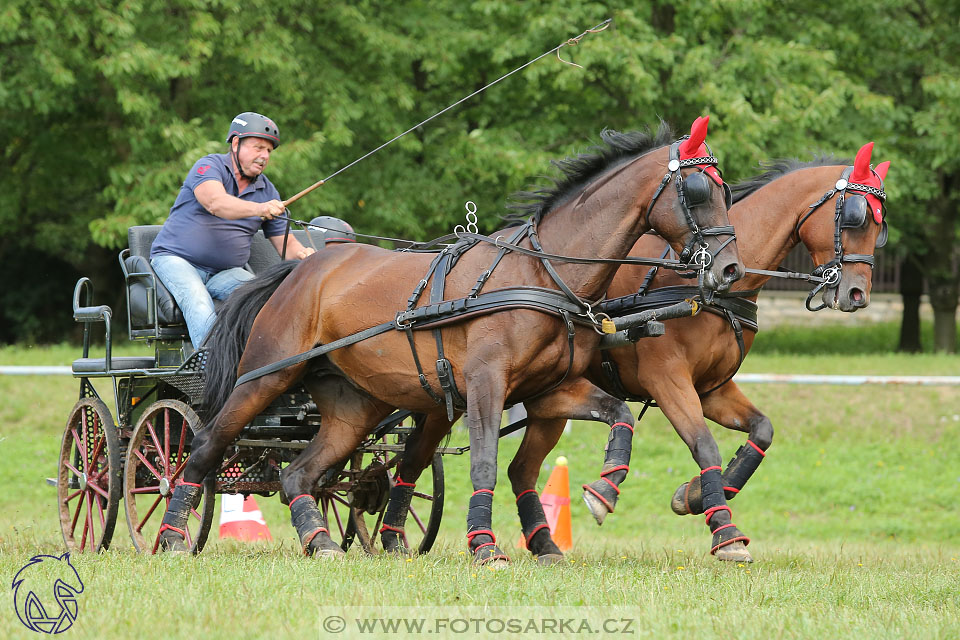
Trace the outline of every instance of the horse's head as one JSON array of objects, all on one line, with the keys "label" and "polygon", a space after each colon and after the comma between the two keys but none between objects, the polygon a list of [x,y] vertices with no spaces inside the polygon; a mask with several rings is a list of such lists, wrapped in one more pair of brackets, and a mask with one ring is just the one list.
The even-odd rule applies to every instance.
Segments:
[{"label": "horse's head", "polygon": [[[883,162],[874,169],[870,165],[873,142],[863,146],[857,154],[853,166],[844,169],[833,188],[824,195],[798,223],[797,232],[800,239],[807,247],[816,265],[814,274],[824,278],[824,282],[812,291],[807,301],[807,308],[814,311],[829,307],[850,313],[869,304],[875,249],[885,245],[887,238],[883,185],[890,162]],[[822,305],[814,308],[810,304],[814,296],[822,290]]]},{"label": "horse's head", "polygon": [[[690,135],[666,148],[659,150],[657,157],[667,171],[647,209],[647,224],[667,241],[680,254],[680,260],[699,270],[701,289],[708,293],[728,290],[731,284],[743,276],[744,270],[735,241],[734,229],[730,224],[727,213],[731,203],[731,192],[717,168],[717,163],[705,141],[709,117],[700,117],[692,125]],[[671,177],[675,188],[668,188]]]}]

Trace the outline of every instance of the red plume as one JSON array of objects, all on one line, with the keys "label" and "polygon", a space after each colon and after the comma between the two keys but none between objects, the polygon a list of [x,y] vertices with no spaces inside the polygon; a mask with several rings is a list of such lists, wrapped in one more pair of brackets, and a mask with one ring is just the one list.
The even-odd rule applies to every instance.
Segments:
[{"label": "red plume", "polygon": [[875,171],[879,176],[881,180],[885,180],[890,165],[890,161],[886,161],[879,164],[875,169]]},{"label": "red plume", "polygon": [[874,144],[873,142],[869,142],[862,147],[858,152],[854,162],[854,168],[850,176],[850,182],[864,183],[871,176],[870,171],[870,161]]},{"label": "red plume", "polygon": [[692,125],[690,135],[679,147],[680,159],[686,159],[696,157],[700,147],[704,142],[707,132],[709,116],[701,116],[696,119]]}]

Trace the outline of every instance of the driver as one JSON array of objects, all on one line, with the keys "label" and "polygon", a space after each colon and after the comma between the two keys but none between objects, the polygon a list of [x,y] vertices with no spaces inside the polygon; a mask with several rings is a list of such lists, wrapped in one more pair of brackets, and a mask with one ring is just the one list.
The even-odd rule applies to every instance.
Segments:
[{"label": "driver", "polygon": [[[272,152],[280,143],[279,130],[272,120],[258,113],[245,112],[236,116],[230,124],[226,141],[230,145],[228,153],[207,155],[197,161],[188,173],[167,219],[153,244],[150,256],[152,268],[176,301],[182,312],[194,347],[200,347],[215,319],[214,299],[225,300],[234,289],[255,276],[242,267],[248,262],[253,235],[261,228],[279,253],[283,245],[285,222],[274,218],[285,211],[278,191],[264,173]],[[291,234],[287,239],[286,256],[302,259],[314,253],[314,249],[304,246]]]}]

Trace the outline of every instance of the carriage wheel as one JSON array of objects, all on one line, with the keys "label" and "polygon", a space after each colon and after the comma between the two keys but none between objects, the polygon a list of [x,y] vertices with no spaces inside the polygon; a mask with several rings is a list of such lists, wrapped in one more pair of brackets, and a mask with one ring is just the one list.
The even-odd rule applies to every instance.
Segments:
[{"label": "carriage wheel", "polygon": [[[190,446],[200,422],[196,413],[185,403],[175,400],[160,400],[149,406],[136,425],[129,442],[125,462],[123,492],[128,526],[135,549],[143,553],[157,553],[160,526],[176,486],[182,482],[182,473],[190,454]],[[211,474],[203,483],[201,502],[190,514],[186,528],[186,541],[191,553],[199,553],[204,546],[213,521],[215,501],[215,477]]]},{"label": "carriage wheel", "polygon": [[334,487],[321,489],[318,496],[318,506],[326,519],[331,538],[336,542],[339,540],[341,548],[346,552],[356,538],[356,530],[352,522],[348,493],[345,486],[336,486]]},{"label": "carriage wheel", "polygon": [[58,502],[62,534],[68,550],[72,552],[99,552],[108,549],[114,531],[121,493],[121,462],[119,440],[111,414],[105,404],[97,398],[83,398],[76,403],[68,419],[61,444],[57,482]]},{"label": "carriage wheel", "polygon": [[[405,528],[407,542],[411,551],[422,554],[427,553],[434,544],[439,528],[442,516],[444,497],[444,475],[441,455],[436,453],[430,466],[418,479],[407,517]],[[367,553],[376,554],[383,550],[379,534],[387,504],[379,504],[374,509],[352,506],[350,511],[352,527],[355,531],[356,538]],[[389,471],[386,478],[390,487],[394,487],[393,470],[401,453],[377,453],[375,454],[357,454],[351,466],[357,469],[370,469],[379,463]],[[367,461],[367,466],[360,466],[361,461]]]}]

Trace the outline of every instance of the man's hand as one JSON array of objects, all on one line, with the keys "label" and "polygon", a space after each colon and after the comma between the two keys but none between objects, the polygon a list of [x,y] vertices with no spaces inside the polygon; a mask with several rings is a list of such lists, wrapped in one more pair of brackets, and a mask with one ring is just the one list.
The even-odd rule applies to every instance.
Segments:
[{"label": "man's hand", "polygon": [[269,220],[284,213],[285,209],[282,202],[278,200],[272,200],[267,202],[259,204],[257,215],[263,220]]},{"label": "man's hand", "polygon": [[304,247],[296,253],[296,258],[302,260],[317,252],[311,247]]}]

